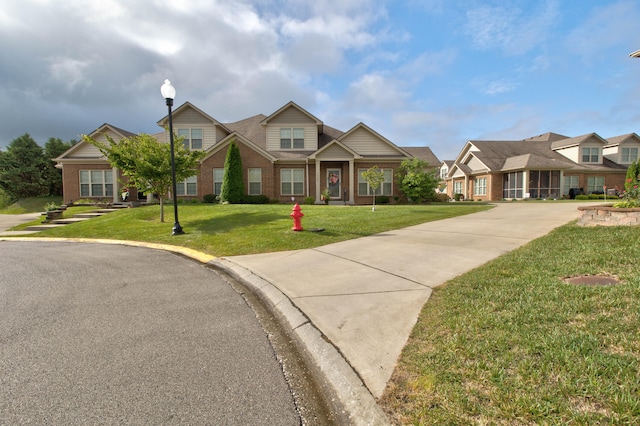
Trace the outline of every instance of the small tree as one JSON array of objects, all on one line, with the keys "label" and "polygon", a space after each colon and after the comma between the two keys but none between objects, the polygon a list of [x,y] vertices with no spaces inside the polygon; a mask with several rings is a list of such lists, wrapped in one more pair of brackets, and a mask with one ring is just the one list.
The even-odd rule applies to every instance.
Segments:
[{"label": "small tree", "polygon": [[46,171],[48,164],[42,149],[31,137],[27,132],[24,135],[12,141],[9,145],[6,152],[0,151],[0,187],[11,200],[15,201],[22,198],[46,195],[48,191],[48,185],[46,179]]},{"label": "small tree", "polygon": [[401,191],[404,193],[411,202],[418,203],[434,199],[435,195],[435,190],[440,181],[438,177],[435,169],[429,171],[427,162],[417,158],[403,160],[397,174]]},{"label": "small tree", "polygon": [[224,166],[224,174],[220,196],[221,202],[225,202],[233,204],[237,204],[242,203],[245,191],[243,177],[242,162],[240,154],[240,150],[236,142],[232,141],[228,148]]},{"label": "small tree", "polygon": [[[133,185],[139,190],[149,193],[158,194],[161,211],[160,221],[164,223],[164,205],[163,200],[172,187],[171,146],[167,143],[162,143],[149,134],[140,134],[129,138],[124,138],[118,142],[106,134],[109,145],[97,141],[85,135],[82,139],[95,146],[105,155],[112,166],[120,169],[123,175],[128,178],[128,182],[122,182],[126,185]],[[174,149],[176,180],[181,181],[193,175],[199,161],[205,153],[201,151],[189,151],[181,142],[182,138],[176,138]],[[177,202],[177,195],[172,193],[173,203]]]},{"label": "small tree", "polygon": [[369,186],[370,191],[373,195],[372,211],[375,211],[375,199],[376,193],[378,189],[384,180],[384,172],[377,165],[372,167],[361,173],[362,177],[366,180]]}]

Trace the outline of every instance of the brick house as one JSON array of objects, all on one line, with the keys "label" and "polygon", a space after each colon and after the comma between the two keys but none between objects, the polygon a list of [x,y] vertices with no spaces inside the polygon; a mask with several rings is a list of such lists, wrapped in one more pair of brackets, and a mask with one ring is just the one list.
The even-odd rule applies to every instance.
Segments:
[{"label": "brick house", "polygon": [[594,133],[574,137],[569,137],[553,133],[545,134],[517,141],[468,141],[454,161],[441,162],[441,171],[446,184],[446,193],[453,198],[459,193],[466,199],[492,201],[505,199],[552,198],[573,197],[578,194],[603,193],[606,187],[608,193],[621,192],[624,188],[624,182],[628,166],[639,158],[640,138],[636,133],[605,139]]},{"label": "brick house", "polygon": [[[331,193],[331,200],[351,204],[370,204],[372,196],[367,183],[360,174],[375,164],[384,171],[385,180],[377,192],[388,196],[392,202],[399,192],[395,174],[404,159],[419,158],[436,168],[440,163],[429,147],[399,147],[363,123],[359,123],[346,132],[332,128],[293,102],[288,103],[270,115],[258,115],[231,123],[221,123],[187,101],[173,111],[173,126],[175,134],[185,137],[184,142],[191,149],[203,150],[206,154],[194,176],[176,184],[178,198],[201,199],[208,194],[220,194],[224,170],[224,162],[229,144],[234,141],[239,145],[244,173],[244,184],[247,195],[263,195],[282,202],[302,202],[305,197],[313,197],[316,203],[321,203],[321,192],[328,188]],[[117,202],[123,187],[119,171],[111,167],[96,147],[81,141],[55,160],[63,172],[64,203],[80,199],[99,199]],[[106,142],[106,135],[118,140],[135,134],[108,124],[104,124],[89,135],[96,140]],[[129,188],[131,201],[144,197],[133,188]],[[168,142],[168,131],[153,135],[162,142]],[[168,115],[156,123],[163,128],[168,126]]]}]

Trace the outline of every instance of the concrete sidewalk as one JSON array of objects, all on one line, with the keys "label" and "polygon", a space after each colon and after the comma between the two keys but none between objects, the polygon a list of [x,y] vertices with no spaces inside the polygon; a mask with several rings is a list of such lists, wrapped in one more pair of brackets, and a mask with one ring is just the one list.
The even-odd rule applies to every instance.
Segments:
[{"label": "concrete sidewalk", "polygon": [[254,255],[228,257],[217,261],[234,270],[247,281],[262,281],[263,292],[270,284],[284,294],[337,349],[355,371],[375,398],[381,396],[422,307],[435,287],[547,233],[557,227],[578,218],[578,206],[591,204],[549,202],[524,202],[500,204],[488,211],[429,223],[312,249]]}]

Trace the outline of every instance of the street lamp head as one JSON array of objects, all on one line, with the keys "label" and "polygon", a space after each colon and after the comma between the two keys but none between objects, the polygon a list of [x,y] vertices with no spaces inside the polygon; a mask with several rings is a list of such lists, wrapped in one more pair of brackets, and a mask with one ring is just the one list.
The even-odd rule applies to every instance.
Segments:
[{"label": "street lamp head", "polygon": [[168,79],[166,79],[161,87],[161,92],[162,96],[166,99],[167,103],[167,105],[171,104],[172,105],[176,94],[176,90]]}]

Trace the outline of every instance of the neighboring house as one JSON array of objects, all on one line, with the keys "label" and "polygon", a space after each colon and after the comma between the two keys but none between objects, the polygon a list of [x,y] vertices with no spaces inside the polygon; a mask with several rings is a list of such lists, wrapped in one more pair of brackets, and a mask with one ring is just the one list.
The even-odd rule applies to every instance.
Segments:
[{"label": "neighboring house", "polygon": [[451,198],[460,193],[465,199],[492,200],[533,198],[554,199],[565,197],[573,198],[576,194],[602,194],[607,187],[607,192],[623,191],[627,167],[639,157],[640,137],[634,133],[627,135],[605,139],[594,133],[576,137],[569,137],[553,133],[545,134],[518,141],[468,141],[452,165],[443,163],[448,169],[446,176],[447,193]]},{"label": "neighboring house", "polygon": [[[313,197],[316,203],[321,203],[321,192],[328,188],[331,193],[331,200],[352,204],[369,204],[372,196],[368,184],[360,174],[369,168],[376,165],[383,170],[385,179],[378,191],[392,200],[399,195],[395,174],[402,161],[416,157],[437,168],[440,162],[428,147],[399,147],[363,123],[359,123],[345,133],[329,126],[291,101],[269,116],[259,115],[231,123],[221,123],[187,101],[173,111],[173,126],[175,134],[185,137],[184,143],[191,149],[205,151],[205,156],[192,177],[177,184],[177,194],[179,198],[199,199],[208,194],[220,194],[224,171],[224,164],[229,144],[234,141],[239,145],[244,173],[244,184],[247,195],[261,195],[283,202],[301,202],[307,197]],[[102,154],[92,145],[82,141],[55,159],[63,172],[64,203],[80,199],[106,199],[116,201],[125,185],[120,183],[121,173],[110,166]],[[89,135],[99,141],[106,141],[106,134],[117,140],[134,135],[107,123]],[[154,136],[164,142],[168,142],[168,131]],[[139,198],[135,188],[129,188],[131,201]],[[168,116],[156,123],[166,129]]]}]

